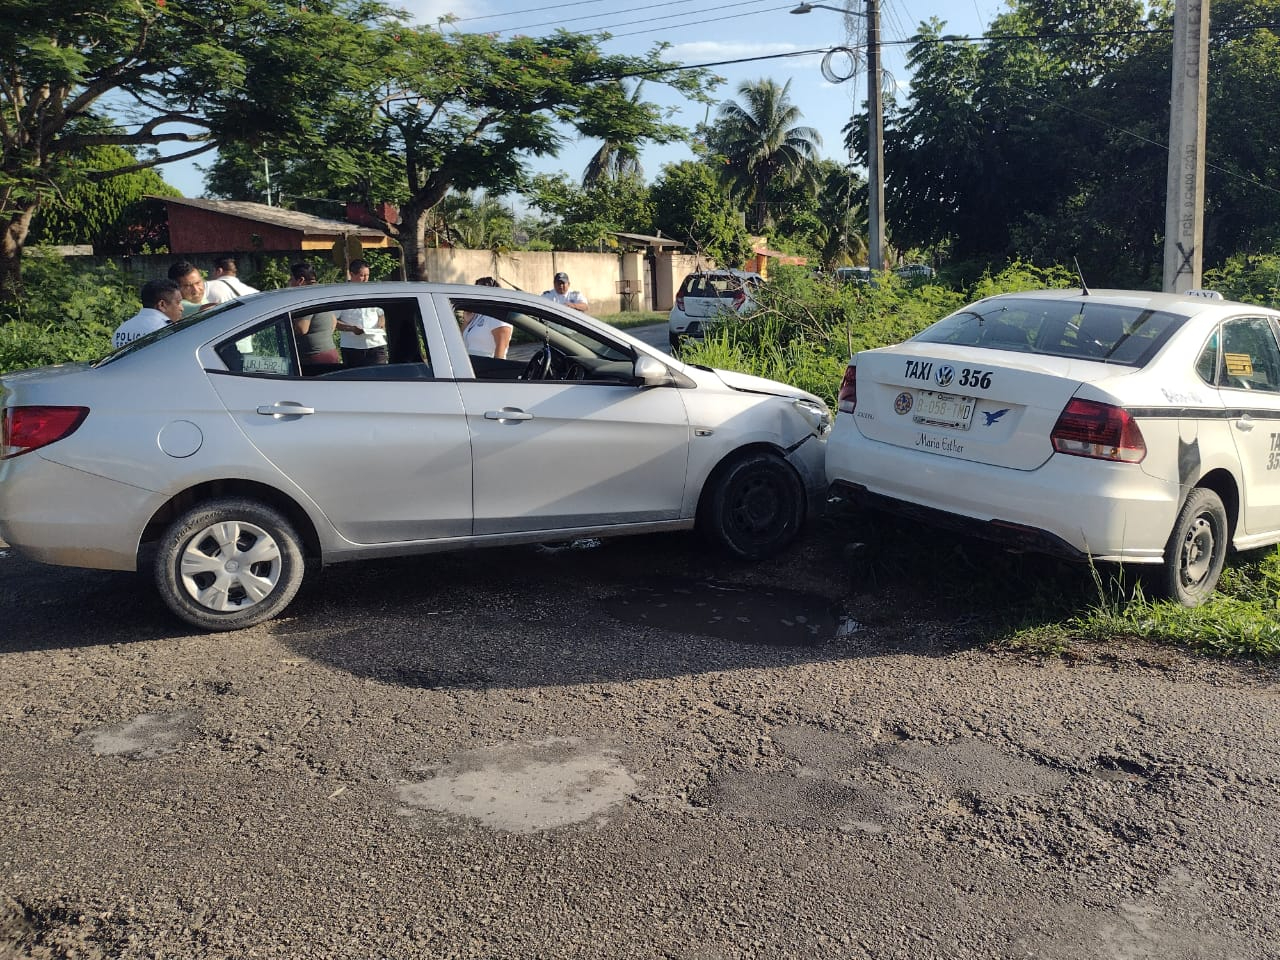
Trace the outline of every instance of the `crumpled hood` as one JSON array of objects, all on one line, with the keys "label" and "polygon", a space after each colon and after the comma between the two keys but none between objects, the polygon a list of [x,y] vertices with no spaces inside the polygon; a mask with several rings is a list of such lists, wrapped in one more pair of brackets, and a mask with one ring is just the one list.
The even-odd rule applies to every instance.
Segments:
[{"label": "crumpled hood", "polygon": [[788,398],[803,399],[820,402],[819,398],[812,394],[799,388],[776,381],[743,373],[718,369],[712,371],[728,386],[733,389]]}]

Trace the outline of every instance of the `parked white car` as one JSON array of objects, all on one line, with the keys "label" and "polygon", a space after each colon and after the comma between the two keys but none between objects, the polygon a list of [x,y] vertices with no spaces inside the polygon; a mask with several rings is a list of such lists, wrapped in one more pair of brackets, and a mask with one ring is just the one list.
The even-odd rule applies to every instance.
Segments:
[{"label": "parked white car", "polygon": [[[224,631],[263,622],[286,608],[302,581],[305,559],[325,563],[490,545],[528,543],[700,527],[714,541],[737,557],[757,558],[785,547],[825,499],[824,450],[830,417],[823,401],[792,386],[740,374],[690,367],[593,318],[532,295],[489,287],[377,283],[301,287],[258,294],[165,327],[91,364],[70,364],[0,377],[0,538],[36,561],[101,569],[134,570],[146,545],[158,591],[177,615],[202,628]],[[343,311],[372,318],[386,334],[388,362],[365,366],[306,360],[297,326],[313,330]],[[513,324],[512,344],[531,355],[521,360],[468,355],[458,321],[469,312]]]},{"label": "parked white car", "polygon": [[1157,592],[1191,606],[1206,600],[1217,584],[1228,546],[1254,549],[1280,540],[1280,312],[1224,300],[1212,294],[1179,296],[1145,292],[1060,290],[989,297],[946,317],[903,344],[858,353],[846,369],[826,464],[834,492],[1016,545],[1064,556],[1142,565]]},{"label": "parked white car", "polygon": [[669,342],[673,353],[678,351],[681,340],[687,338],[701,339],[715,323],[731,316],[748,314],[756,309],[755,292],[765,281],[761,275],[752,272],[724,269],[691,273],[684,278],[676,294],[674,306],[669,315]]}]

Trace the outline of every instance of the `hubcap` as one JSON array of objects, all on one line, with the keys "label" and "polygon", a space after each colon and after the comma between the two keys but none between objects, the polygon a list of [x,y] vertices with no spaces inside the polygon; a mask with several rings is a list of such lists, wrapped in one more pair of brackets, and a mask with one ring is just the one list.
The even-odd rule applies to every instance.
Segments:
[{"label": "hubcap", "polygon": [[219,612],[242,610],[260,603],[272,594],[280,578],[282,561],[279,546],[271,535],[256,525],[239,521],[224,521],[207,527],[189,539],[181,553],[179,571],[181,583],[191,599],[207,609]]},{"label": "hubcap", "polygon": [[763,478],[757,477],[744,482],[739,489],[733,505],[732,514],[735,525],[742,531],[752,534],[768,533],[777,522],[779,511],[778,496],[773,484]]},{"label": "hubcap", "polygon": [[1191,525],[1183,542],[1182,555],[1182,566],[1184,582],[1190,586],[1203,581],[1210,569],[1214,552],[1214,529],[1207,516],[1199,516]]}]

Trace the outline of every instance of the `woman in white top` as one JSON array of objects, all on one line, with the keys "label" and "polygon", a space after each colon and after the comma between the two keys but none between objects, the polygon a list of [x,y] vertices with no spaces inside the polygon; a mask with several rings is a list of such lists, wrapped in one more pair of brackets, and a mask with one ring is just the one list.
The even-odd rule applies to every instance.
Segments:
[{"label": "woman in white top", "polygon": [[[513,327],[511,323],[486,315],[470,311],[464,311],[465,324],[462,332],[468,354],[505,359],[512,334]],[[476,281],[476,285],[498,287],[498,282],[491,277],[482,277]]]},{"label": "woman in white top", "polygon": [[489,316],[468,311],[463,314],[466,322],[462,332],[468,354],[500,358],[505,358],[512,334],[513,324]]}]

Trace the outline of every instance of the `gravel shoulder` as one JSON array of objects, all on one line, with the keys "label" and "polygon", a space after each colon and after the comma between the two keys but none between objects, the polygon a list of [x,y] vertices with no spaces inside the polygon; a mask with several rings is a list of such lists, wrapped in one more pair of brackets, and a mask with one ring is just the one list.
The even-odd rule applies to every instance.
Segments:
[{"label": "gravel shoulder", "polygon": [[502,550],[333,567],[313,576],[282,620],[221,637],[191,632],[170,617],[141,575],[41,568],[0,547],[0,865],[0,958],[307,957],[1025,958],[1260,958],[1277,956],[1280,892],[1280,686],[1276,669],[1119,640],[1046,656],[1009,653],[981,644],[964,598],[935,599],[926,584],[861,582],[843,551],[850,532],[828,519],[785,557],[746,567],[708,556],[693,537],[644,537],[590,545]]}]

